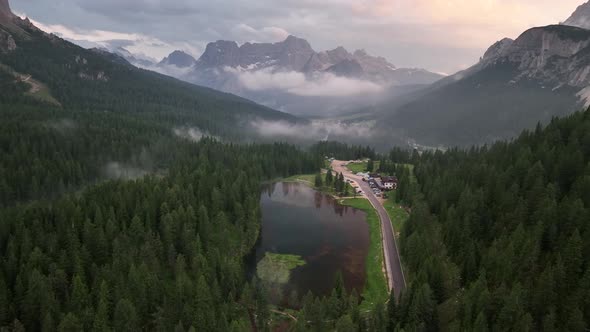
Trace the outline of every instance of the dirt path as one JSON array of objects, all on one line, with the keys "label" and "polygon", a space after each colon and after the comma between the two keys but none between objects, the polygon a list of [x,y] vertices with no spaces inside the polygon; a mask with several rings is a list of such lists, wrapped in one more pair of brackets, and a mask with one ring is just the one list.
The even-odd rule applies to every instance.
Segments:
[{"label": "dirt path", "polygon": [[40,91],[41,90],[41,86],[37,81],[33,80],[31,75],[26,75],[28,76],[21,76],[20,78],[22,82],[29,84],[31,88],[30,87],[29,93],[34,94]]}]

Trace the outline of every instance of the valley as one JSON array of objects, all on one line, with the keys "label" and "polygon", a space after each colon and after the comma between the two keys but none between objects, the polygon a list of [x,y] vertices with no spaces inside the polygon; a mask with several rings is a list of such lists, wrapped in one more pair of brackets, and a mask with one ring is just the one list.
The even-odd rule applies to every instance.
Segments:
[{"label": "valley", "polygon": [[590,325],[590,112],[587,108],[590,85],[590,1],[579,6],[562,24],[555,20],[572,12],[571,2],[490,2],[386,1],[286,2],[279,5],[263,0],[196,2],[136,1],[132,3],[76,1],[68,3],[0,0],[0,331],[221,331],[302,332],[587,331]]}]

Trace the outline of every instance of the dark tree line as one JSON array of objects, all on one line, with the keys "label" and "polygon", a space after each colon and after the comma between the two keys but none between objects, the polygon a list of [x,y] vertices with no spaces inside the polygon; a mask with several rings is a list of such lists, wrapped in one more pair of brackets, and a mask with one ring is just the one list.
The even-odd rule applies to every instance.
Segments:
[{"label": "dark tree line", "polygon": [[367,146],[365,147],[353,145],[344,144],[339,142],[328,141],[326,142],[319,142],[310,147],[310,152],[314,154],[339,160],[354,160],[368,158],[375,158],[376,154],[373,148]]},{"label": "dark tree line", "polygon": [[395,321],[398,329],[429,331],[586,331],[590,324],[590,208],[590,111],[559,120],[555,119],[544,129],[539,126],[532,132],[526,131],[516,140],[479,148],[424,153],[415,164],[415,172],[418,183],[403,182],[409,174],[401,175],[400,196],[411,207],[411,216],[401,234],[401,250],[411,281],[397,308]]},{"label": "dark tree line", "polygon": [[102,331],[173,330],[222,331],[249,329],[246,303],[257,303],[257,288],[243,293],[246,281],[242,260],[256,242],[260,225],[259,205],[260,183],[264,179],[314,171],[319,168],[318,162],[293,147],[279,144],[264,146],[231,146],[204,139],[200,144],[188,147],[166,176],[150,176],[133,181],[113,181],[90,187],[79,195],[69,195],[50,203],[39,202],[0,210],[0,326],[23,327],[27,330],[98,330]]}]

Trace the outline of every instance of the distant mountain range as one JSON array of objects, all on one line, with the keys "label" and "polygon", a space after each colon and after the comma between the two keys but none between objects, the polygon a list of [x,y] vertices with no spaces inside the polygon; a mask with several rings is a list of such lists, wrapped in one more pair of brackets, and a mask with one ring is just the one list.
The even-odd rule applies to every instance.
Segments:
[{"label": "distant mountain range", "polygon": [[552,117],[565,115],[590,105],[590,30],[585,29],[590,21],[590,2],[578,8],[564,24],[533,28],[526,31],[515,40],[505,38],[492,45],[477,64],[465,70],[436,82],[428,88],[375,107],[377,122],[383,130],[394,132],[400,137],[430,146],[467,145],[514,137],[524,128],[533,128],[538,122],[547,123]]},{"label": "distant mountain range", "polygon": [[[568,114],[590,105],[590,1],[579,7],[563,24],[528,29],[516,39],[504,38],[490,46],[478,63],[467,69],[447,77],[421,69],[398,68],[382,57],[371,56],[362,50],[351,52],[342,47],[317,53],[306,40],[292,36],[279,43],[246,43],[240,46],[235,41],[220,41],[209,43],[204,52],[198,59],[183,51],[175,51],[159,62],[148,57],[133,54],[122,48],[111,50],[115,55],[99,50],[93,52],[124,68],[131,64],[172,75],[185,81],[239,95],[269,107],[312,118],[323,117],[350,125],[361,125],[358,136],[388,145],[412,142],[427,146],[443,146],[481,144],[515,136],[524,128],[534,128],[538,122],[547,123],[554,117]],[[33,32],[42,33],[28,21],[13,16],[5,0],[0,1],[0,54],[14,54]],[[259,116],[296,122],[295,118],[230,97],[231,101],[242,105]],[[118,72],[80,70],[76,79],[90,79],[94,81],[109,80]],[[76,49],[72,54],[69,46],[64,46],[68,57],[83,51]],[[224,99],[223,95],[207,94],[205,98]],[[177,88],[188,93],[187,86],[175,83]],[[43,34],[45,40],[59,40],[55,36]],[[139,71],[133,74],[150,80],[149,76],[141,76]],[[59,63],[54,53],[51,63]],[[55,82],[57,92],[61,86]],[[71,62],[63,66],[75,66]],[[77,67],[84,65],[76,62]]]},{"label": "distant mountain range", "polygon": [[268,69],[275,71],[292,71],[310,74],[321,72],[326,72],[345,77],[366,80],[380,84],[397,85],[431,84],[444,76],[421,69],[397,68],[382,57],[369,56],[366,51],[360,49],[350,54],[344,47],[339,47],[333,50],[316,52],[306,40],[289,35],[284,41],[276,43],[246,43],[241,46],[232,41],[219,41],[208,44],[204,53],[195,63],[195,77],[203,70],[217,69],[228,67],[246,71],[254,71]]},{"label": "distant mountain range", "polygon": [[[445,76],[422,69],[397,68],[383,57],[370,56],[363,49],[351,53],[342,47],[327,51],[316,52],[305,39],[289,36],[284,41],[275,43],[246,43],[240,46],[234,41],[217,41],[208,44],[203,54],[197,59],[182,51],[177,50],[157,64],[141,62],[129,55],[118,52],[133,64],[165,73],[189,82],[242,96],[251,99],[267,106],[293,113],[315,116],[341,113],[369,105],[386,97],[391,90],[400,87],[429,85]],[[313,89],[320,85],[323,89]],[[344,89],[336,90],[344,85]]]}]

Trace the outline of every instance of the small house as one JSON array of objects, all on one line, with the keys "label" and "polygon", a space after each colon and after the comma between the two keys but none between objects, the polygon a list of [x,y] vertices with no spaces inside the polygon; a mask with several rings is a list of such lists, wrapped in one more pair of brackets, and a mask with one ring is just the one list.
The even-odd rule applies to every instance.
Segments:
[{"label": "small house", "polygon": [[398,185],[398,181],[397,177],[393,176],[389,176],[385,177],[382,177],[381,180],[382,186],[387,190],[396,190]]}]

